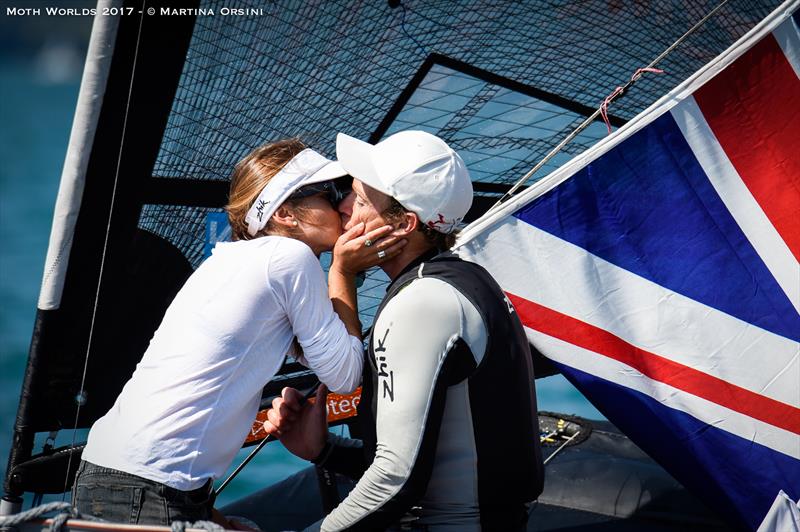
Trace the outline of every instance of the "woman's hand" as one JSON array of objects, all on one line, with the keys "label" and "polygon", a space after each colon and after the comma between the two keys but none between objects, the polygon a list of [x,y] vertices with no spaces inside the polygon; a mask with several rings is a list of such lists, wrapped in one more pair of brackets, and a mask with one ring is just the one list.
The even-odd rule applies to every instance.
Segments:
[{"label": "woman's hand", "polygon": [[363,234],[365,226],[363,222],[354,226],[339,237],[333,251],[333,262],[331,267],[346,275],[354,275],[359,272],[380,264],[395,257],[401,253],[402,249],[408,242],[405,238],[391,234],[393,227],[389,224]]},{"label": "woman's hand", "polygon": [[333,251],[333,258],[328,277],[330,298],[335,311],[345,325],[349,334],[361,339],[361,324],[358,316],[355,277],[357,273],[396,257],[408,242],[405,238],[390,234],[393,228],[390,224],[363,234],[366,225],[362,222],[357,224],[339,237]]}]

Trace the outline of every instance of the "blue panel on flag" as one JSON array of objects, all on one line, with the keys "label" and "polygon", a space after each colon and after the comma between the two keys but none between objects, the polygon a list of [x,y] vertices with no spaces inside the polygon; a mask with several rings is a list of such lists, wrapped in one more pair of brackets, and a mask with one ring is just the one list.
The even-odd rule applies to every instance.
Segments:
[{"label": "blue panel on flag", "polygon": [[685,412],[671,408],[647,395],[561,364],[555,363],[566,377],[587,396],[594,398],[594,405],[637,444],[668,469],[673,476],[696,494],[705,498],[714,508],[728,512],[754,529],[758,527],[781,488],[794,500],[800,499],[800,461],[788,456],[700,421]]},{"label": "blue panel on flag", "polygon": [[668,112],[593,162],[560,185],[516,213],[517,218],[578,246],[618,266],[683,295],[777,334],[796,340],[800,339],[800,317],[718,196],[671,116]]}]

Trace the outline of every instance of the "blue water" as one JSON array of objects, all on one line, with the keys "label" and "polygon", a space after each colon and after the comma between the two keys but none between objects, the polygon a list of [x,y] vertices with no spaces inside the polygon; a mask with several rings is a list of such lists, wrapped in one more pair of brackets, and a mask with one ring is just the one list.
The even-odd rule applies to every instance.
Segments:
[{"label": "blue water", "polygon": [[[46,81],[36,73],[32,62],[10,62],[0,59],[0,302],[0,443],[0,473],[4,479],[19,394],[30,340],[60,174],[64,159],[79,86],[78,76],[59,76],[59,81]],[[280,479],[307,464],[286,452],[279,444],[269,444],[219,498],[220,505]],[[537,380],[537,393],[541,409],[597,418],[603,417],[567,381],[560,376]],[[73,438],[72,432],[61,433],[58,443],[69,443]],[[243,450],[233,464],[238,464],[250,450]],[[86,435],[82,433],[75,436],[80,442]]]}]

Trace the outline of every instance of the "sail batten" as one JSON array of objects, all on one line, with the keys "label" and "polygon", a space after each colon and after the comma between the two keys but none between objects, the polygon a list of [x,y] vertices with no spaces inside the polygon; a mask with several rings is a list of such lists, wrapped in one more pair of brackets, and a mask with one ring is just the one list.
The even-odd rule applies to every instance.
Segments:
[{"label": "sail batten", "polygon": [[[86,148],[92,145],[101,109],[111,62],[118,23],[118,19],[114,17],[97,16],[94,23],[87,53],[86,67],[83,74],[79,96],[57,198],[38,306],[41,310],[50,310],[59,308],[72,242],[73,234],[81,203],[86,169],[88,165],[90,151]],[[121,6],[122,0],[104,0],[98,3],[98,12]]]}]

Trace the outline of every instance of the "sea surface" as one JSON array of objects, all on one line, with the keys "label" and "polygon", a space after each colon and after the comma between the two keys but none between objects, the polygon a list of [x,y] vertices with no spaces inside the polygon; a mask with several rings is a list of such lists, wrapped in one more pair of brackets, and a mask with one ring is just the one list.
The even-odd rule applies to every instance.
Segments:
[{"label": "sea surface", "polygon": [[[35,314],[60,174],[64,159],[79,87],[79,70],[65,68],[65,61],[75,61],[67,55],[52,64],[57,68],[42,71],[41,64],[34,61],[0,60],[0,471],[4,480],[19,396]],[[221,495],[218,506],[279,480],[307,465],[287,452],[278,444],[269,444]],[[601,414],[561,376],[537,380],[537,393],[540,409],[601,419]],[[58,444],[85,440],[85,432],[62,431],[57,440]],[[234,464],[238,464],[248,453],[248,449],[241,451]]]}]

